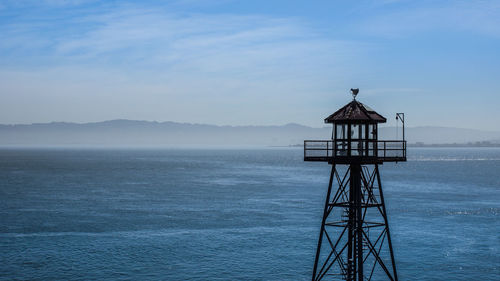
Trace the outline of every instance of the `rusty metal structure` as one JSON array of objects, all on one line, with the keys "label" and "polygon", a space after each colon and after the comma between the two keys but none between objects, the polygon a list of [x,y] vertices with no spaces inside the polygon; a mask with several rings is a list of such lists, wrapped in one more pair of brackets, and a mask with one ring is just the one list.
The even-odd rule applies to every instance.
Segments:
[{"label": "rusty metal structure", "polygon": [[323,216],[316,253],[312,277],[312,281],[327,280],[347,280],[352,281],[375,280],[398,280],[396,266],[379,170],[379,166],[385,162],[397,162],[406,161],[406,142],[404,138],[404,113],[397,113],[396,120],[402,123],[403,140],[378,140],[378,123],[386,123],[386,119],[369,107],[356,100],[359,89],[351,89],[353,100],[326,118],[325,123],[333,123],[332,140],[304,140],[304,161],[326,162],[332,166],[325,202]]}]

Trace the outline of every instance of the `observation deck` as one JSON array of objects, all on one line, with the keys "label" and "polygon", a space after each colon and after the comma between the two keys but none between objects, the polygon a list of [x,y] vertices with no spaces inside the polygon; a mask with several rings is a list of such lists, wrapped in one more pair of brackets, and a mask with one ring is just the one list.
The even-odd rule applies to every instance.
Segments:
[{"label": "observation deck", "polygon": [[336,140],[304,140],[304,161],[327,162],[337,164],[349,164],[355,162],[363,164],[390,162],[402,162],[406,161],[406,150],[407,144],[405,140],[362,140],[358,141]]}]

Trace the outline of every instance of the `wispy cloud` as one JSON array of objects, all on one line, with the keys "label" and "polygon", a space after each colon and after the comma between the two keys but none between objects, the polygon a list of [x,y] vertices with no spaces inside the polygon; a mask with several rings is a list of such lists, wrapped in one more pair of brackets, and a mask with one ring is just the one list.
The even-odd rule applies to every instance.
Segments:
[{"label": "wispy cloud", "polygon": [[[347,5],[346,10],[333,10],[331,18],[317,19],[311,10],[297,13],[295,8],[263,13],[259,3],[247,4],[253,8],[251,13],[232,4],[222,5],[226,0],[203,2],[197,0],[162,2],[98,2],[76,1],[39,2],[17,1],[5,2],[0,21],[0,85],[0,122],[95,121],[118,118],[199,122],[222,124],[274,124],[295,122],[318,126],[325,115],[331,113],[333,105],[346,102],[350,87],[360,87],[363,101],[376,108],[390,111],[388,104],[413,108],[415,117],[420,111],[419,106],[440,115],[442,110],[435,101],[454,101],[456,109],[468,98],[468,93],[479,84],[489,86],[489,93],[481,93],[482,97],[497,101],[498,44],[500,20],[498,3],[483,1],[444,1],[367,1]],[[452,122],[463,122],[465,117],[457,114]],[[479,44],[465,44],[477,38],[483,41]],[[447,44],[434,44],[436,39]],[[485,106],[493,107],[494,101]]]},{"label": "wispy cloud", "polygon": [[[119,8],[105,9],[91,14],[75,15],[54,22],[49,18],[6,25],[1,28],[13,36],[1,43],[0,47],[9,51],[14,59],[14,72],[4,69],[3,78],[17,81],[16,77],[32,81],[28,87],[20,87],[11,82],[5,83],[2,91],[21,95],[41,88],[45,97],[75,108],[75,98],[83,105],[99,100],[108,105],[115,104],[113,115],[107,112],[93,115],[97,120],[120,116],[129,118],[190,121],[199,122],[202,114],[205,122],[220,123],[224,115],[232,115],[236,118],[229,123],[248,123],[255,111],[260,110],[259,118],[264,123],[280,123],[278,112],[284,115],[291,108],[297,108],[305,98],[313,100],[330,93],[325,92],[329,80],[324,78],[335,76],[329,81],[337,79],[348,66],[358,60],[355,56],[363,46],[349,41],[327,39],[318,34],[304,22],[296,18],[290,18],[256,15],[214,14],[185,14],[173,12],[167,7],[152,9],[137,6],[125,5]],[[135,116],[126,116],[125,112],[134,112],[138,103],[148,107],[148,111]],[[34,74],[21,65],[39,61]],[[52,31],[55,24],[59,24],[65,24]],[[25,44],[31,42],[37,45]]]},{"label": "wispy cloud", "polygon": [[[168,8],[157,10],[126,6],[122,8],[101,12],[89,16],[73,17],[62,21],[63,26],[58,28],[58,32],[50,32],[55,24],[62,24],[60,19],[56,22],[46,19],[9,24],[2,27],[3,32],[10,35],[0,45],[14,54],[30,49],[38,51],[45,49],[43,54],[33,53],[34,60],[37,56],[51,57],[63,63],[98,63],[115,62],[147,64],[166,67],[182,63],[186,65],[200,63],[195,67],[209,71],[223,67],[236,68],[249,64],[271,64],[284,61],[305,63],[311,59],[317,62],[322,55],[322,60],[344,57],[351,50],[360,48],[349,42],[329,40],[317,35],[302,22],[296,19],[251,15],[214,14],[210,15],[197,14],[179,15],[169,12]],[[210,61],[216,61],[216,65],[208,65]]]}]

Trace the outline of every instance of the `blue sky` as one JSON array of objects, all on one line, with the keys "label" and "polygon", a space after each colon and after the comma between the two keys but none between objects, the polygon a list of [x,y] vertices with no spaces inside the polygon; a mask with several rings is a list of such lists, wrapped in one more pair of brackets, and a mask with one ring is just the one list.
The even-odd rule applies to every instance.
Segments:
[{"label": "blue sky", "polygon": [[350,100],[349,88],[360,87],[359,100],[369,105],[393,122],[394,112],[406,112],[408,126],[446,126],[500,131],[497,114],[500,101],[500,1],[233,1],[229,0],[211,1],[185,0],[175,1],[98,1],[72,0],[22,1],[0,1],[0,124],[11,124],[59,121],[76,122],[91,122],[122,118],[142,120],[171,121],[225,125],[279,125],[293,122],[318,127],[323,126],[322,119]]}]

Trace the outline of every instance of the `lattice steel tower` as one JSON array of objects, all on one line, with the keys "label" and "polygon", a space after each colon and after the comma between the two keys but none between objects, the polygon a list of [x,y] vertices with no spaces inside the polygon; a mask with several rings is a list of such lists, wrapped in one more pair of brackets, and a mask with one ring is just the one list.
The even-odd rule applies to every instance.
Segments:
[{"label": "lattice steel tower", "polygon": [[304,140],[304,160],[328,162],[332,166],[312,276],[312,280],[349,280],[354,281],[373,280],[398,280],[392,244],[379,171],[379,165],[388,162],[406,161],[406,142],[404,138],[404,113],[396,113],[397,122],[402,122],[403,140],[377,140],[377,124],[387,122],[385,118],[369,107],[355,100],[359,89],[351,89],[353,96],[352,101],[325,119],[325,123],[333,123],[332,140]]}]

